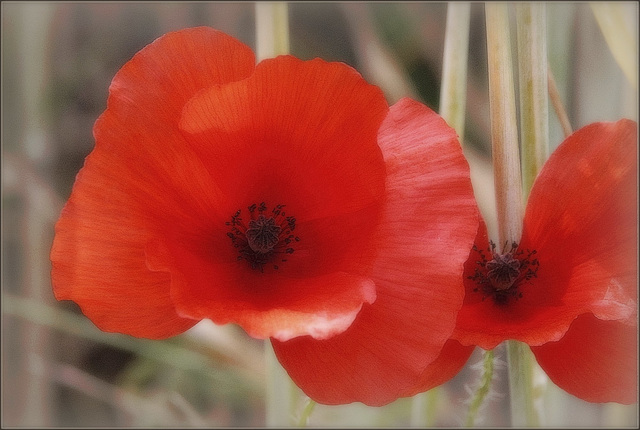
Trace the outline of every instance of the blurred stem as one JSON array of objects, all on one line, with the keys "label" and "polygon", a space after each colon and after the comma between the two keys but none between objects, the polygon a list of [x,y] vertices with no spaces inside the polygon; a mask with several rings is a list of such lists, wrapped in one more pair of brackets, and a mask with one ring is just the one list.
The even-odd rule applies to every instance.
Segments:
[{"label": "blurred stem", "polygon": [[305,406],[298,422],[298,426],[301,427],[306,427],[309,418],[316,404],[316,402],[309,398],[308,398]]},{"label": "blurred stem", "polygon": [[447,15],[443,57],[442,80],[440,98],[440,114],[450,126],[455,129],[462,145],[464,134],[467,80],[467,70],[470,12],[470,3],[456,2],[449,2],[447,6]]},{"label": "blurred stem", "polygon": [[256,51],[257,61],[281,55],[288,54],[290,49],[289,38],[288,7],[287,2],[255,2],[256,30]]},{"label": "blurred stem", "polygon": [[473,427],[477,413],[490,389],[493,377],[494,365],[494,350],[484,351],[483,360],[483,373],[482,373],[480,385],[477,389],[474,397],[471,402],[468,413],[467,418],[464,425],[468,427]]},{"label": "blurred stem", "polygon": [[565,138],[572,134],[572,129],[567,113],[561,100],[559,92],[552,72],[550,68],[548,68],[548,87],[549,97],[551,101],[563,131]]},{"label": "blurred stem", "polygon": [[296,402],[296,387],[278,361],[270,341],[266,339],[265,344],[266,378],[266,427],[278,427],[291,426],[293,417],[295,416]]},{"label": "blurred stem", "polygon": [[549,146],[547,54],[546,39],[546,3],[517,3],[516,8],[516,19],[518,56],[521,137],[522,151],[522,176],[524,191],[526,198],[539,171],[548,157]]},{"label": "blurred stem", "polygon": [[[278,361],[269,338],[264,342],[266,374],[266,426],[271,427],[291,426],[292,418],[295,414],[296,387]],[[257,61],[289,53],[289,39],[288,6],[286,2],[255,2],[256,41],[256,53]]]},{"label": "blurred stem", "polygon": [[[523,210],[515,100],[509,27],[508,7],[507,3],[492,3],[485,4],[487,36],[490,111],[491,125],[492,149],[498,219],[498,227],[500,244],[519,242],[522,231]],[[532,394],[532,371],[530,351],[527,346],[514,341],[507,341],[512,426],[537,426]]]},{"label": "blurred stem", "polygon": [[438,395],[440,391],[440,387],[435,387],[427,391],[416,395],[412,399],[411,407],[410,426],[413,427],[430,427],[434,425],[435,420],[435,416],[437,412]]},{"label": "blurred stem", "polygon": [[529,346],[523,343],[511,340],[507,342],[507,352],[509,371],[509,381],[511,404],[511,416],[512,426],[517,427],[535,427],[539,426],[539,419],[534,406],[533,371],[535,360]]}]

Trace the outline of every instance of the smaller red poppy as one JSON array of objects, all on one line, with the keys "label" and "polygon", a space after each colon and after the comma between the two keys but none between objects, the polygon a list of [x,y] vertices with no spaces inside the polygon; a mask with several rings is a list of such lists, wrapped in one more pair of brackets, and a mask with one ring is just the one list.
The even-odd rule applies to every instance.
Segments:
[{"label": "smaller red poppy", "polygon": [[595,123],[578,130],[566,139],[549,158],[533,185],[527,205],[520,244],[490,244],[483,222],[468,262],[465,264],[466,294],[453,338],[465,345],[476,345],[489,350],[504,340],[513,339],[529,344],[540,365],[557,385],[578,397],[591,402],[616,402],[629,404],[637,401],[637,124],[629,119],[612,123]]},{"label": "smaller red poppy", "polygon": [[202,27],[168,33],[140,51],[113,77],[106,109],[94,126],[96,145],[79,174],[58,223],[51,253],[53,290],[58,300],[73,300],[100,329],[157,339],[180,334],[205,317],[218,324],[237,323],[252,337],[271,340],[278,358],[295,382],[314,400],[328,404],[359,402],[381,406],[403,396],[439,357],[452,333],[464,294],[462,270],[478,228],[479,216],[470,181],[469,169],[454,131],[431,109],[405,98],[390,108],[379,88],[367,83],[355,70],[344,64],[282,56],[256,63],[250,48],[221,32]]}]

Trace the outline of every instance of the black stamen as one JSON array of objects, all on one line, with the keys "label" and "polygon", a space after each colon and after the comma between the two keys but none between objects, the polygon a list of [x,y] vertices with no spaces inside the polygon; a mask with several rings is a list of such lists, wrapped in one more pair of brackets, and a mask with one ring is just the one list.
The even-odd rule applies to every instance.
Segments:
[{"label": "black stamen", "polygon": [[492,297],[495,303],[501,305],[507,304],[510,298],[518,299],[524,295],[518,290],[524,281],[528,281],[536,276],[539,265],[538,260],[531,258],[537,251],[528,251],[518,250],[517,242],[512,242],[510,251],[506,251],[506,243],[502,253],[497,253],[495,243],[491,242],[487,250],[491,255],[491,261],[486,257],[483,251],[479,249],[474,245],[472,250],[479,254],[480,259],[476,261],[477,266],[473,275],[468,277],[479,285],[473,291],[483,293],[483,300],[487,297]]}]

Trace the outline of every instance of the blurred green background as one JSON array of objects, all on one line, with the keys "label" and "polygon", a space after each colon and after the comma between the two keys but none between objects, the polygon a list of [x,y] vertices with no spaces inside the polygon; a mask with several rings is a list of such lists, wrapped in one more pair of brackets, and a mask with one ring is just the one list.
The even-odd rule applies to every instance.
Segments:
[{"label": "blurred green background", "polygon": [[[2,427],[133,427],[137,426],[200,427],[252,427],[292,424],[303,409],[305,396],[280,375],[281,398],[292,403],[281,422],[268,421],[265,410],[267,377],[263,342],[249,338],[239,327],[201,323],[187,333],[165,341],[146,341],[122,335],[101,333],[71,302],[56,302],[51,291],[48,256],[53,236],[53,226],[85,157],[93,148],[92,125],[105,107],[110,81],[119,68],[140,49],[168,31],[204,24],[224,31],[255,49],[255,4],[250,2],[112,3],[2,2]],[[352,65],[369,81],[383,88],[390,104],[407,95],[438,110],[447,3],[289,3],[291,54],[304,59],[319,57]],[[589,123],[626,117],[637,121],[638,95],[618,66],[587,3],[547,3],[549,62],[574,130]],[[317,405],[309,421],[310,426],[362,427],[425,426],[462,426],[472,391],[478,382],[482,352],[478,348],[462,372],[429,395],[400,400],[379,409],[356,404],[333,407]],[[475,191],[490,228],[494,224],[484,14],[482,2],[471,4],[467,106],[464,145],[472,170]],[[590,404],[564,393],[540,375],[542,424],[553,427],[637,427],[637,405]],[[480,411],[477,426],[509,426],[508,391],[503,348],[496,348],[497,370],[489,397]],[[564,138],[555,114],[550,107],[551,147],[557,146]],[[637,50],[638,3],[628,2],[629,20]]]}]

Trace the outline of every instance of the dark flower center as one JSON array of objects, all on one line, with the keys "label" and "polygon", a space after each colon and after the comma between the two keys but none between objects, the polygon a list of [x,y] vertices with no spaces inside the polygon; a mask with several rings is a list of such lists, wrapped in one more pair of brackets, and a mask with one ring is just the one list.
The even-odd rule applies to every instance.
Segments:
[{"label": "dark flower center", "polygon": [[[231,240],[233,245],[238,251],[238,260],[246,260],[252,269],[257,269],[263,272],[266,264],[283,262],[287,261],[285,256],[294,252],[292,245],[300,240],[293,232],[295,228],[296,221],[295,217],[285,215],[284,205],[276,205],[269,213],[266,203],[253,204],[247,208],[249,219],[246,225],[242,216],[242,210],[238,210],[231,218],[231,221],[224,223],[231,228],[227,235]],[[273,268],[277,270],[280,266],[273,264]]]},{"label": "dark flower center", "polygon": [[518,250],[518,244],[513,242],[509,250],[503,249],[502,253],[496,252],[496,245],[492,241],[487,251],[492,258],[488,259],[483,250],[478,249],[474,244],[473,250],[480,254],[480,260],[476,261],[477,266],[473,276],[467,277],[476,282],[477,286],[474,291],[483,293],[483,300],[487,297],[492,297],[496,304],[506,304],[510,298],[516,300],[524,296],[519,289],[523,282],[535,277],[539,266],[538,260],[534,258],[536,250],[528,251]]},{"label": "dark flower center", "polygon": [[248,228],[245,233],[248,245],[254,252],[265,254],[273,250],[279,241],[279,236],[282,230],[280,226],[276,224],[276,220],[271,217],[268,218],[261,214],[260,214],[257,219],[249,221]]}]

